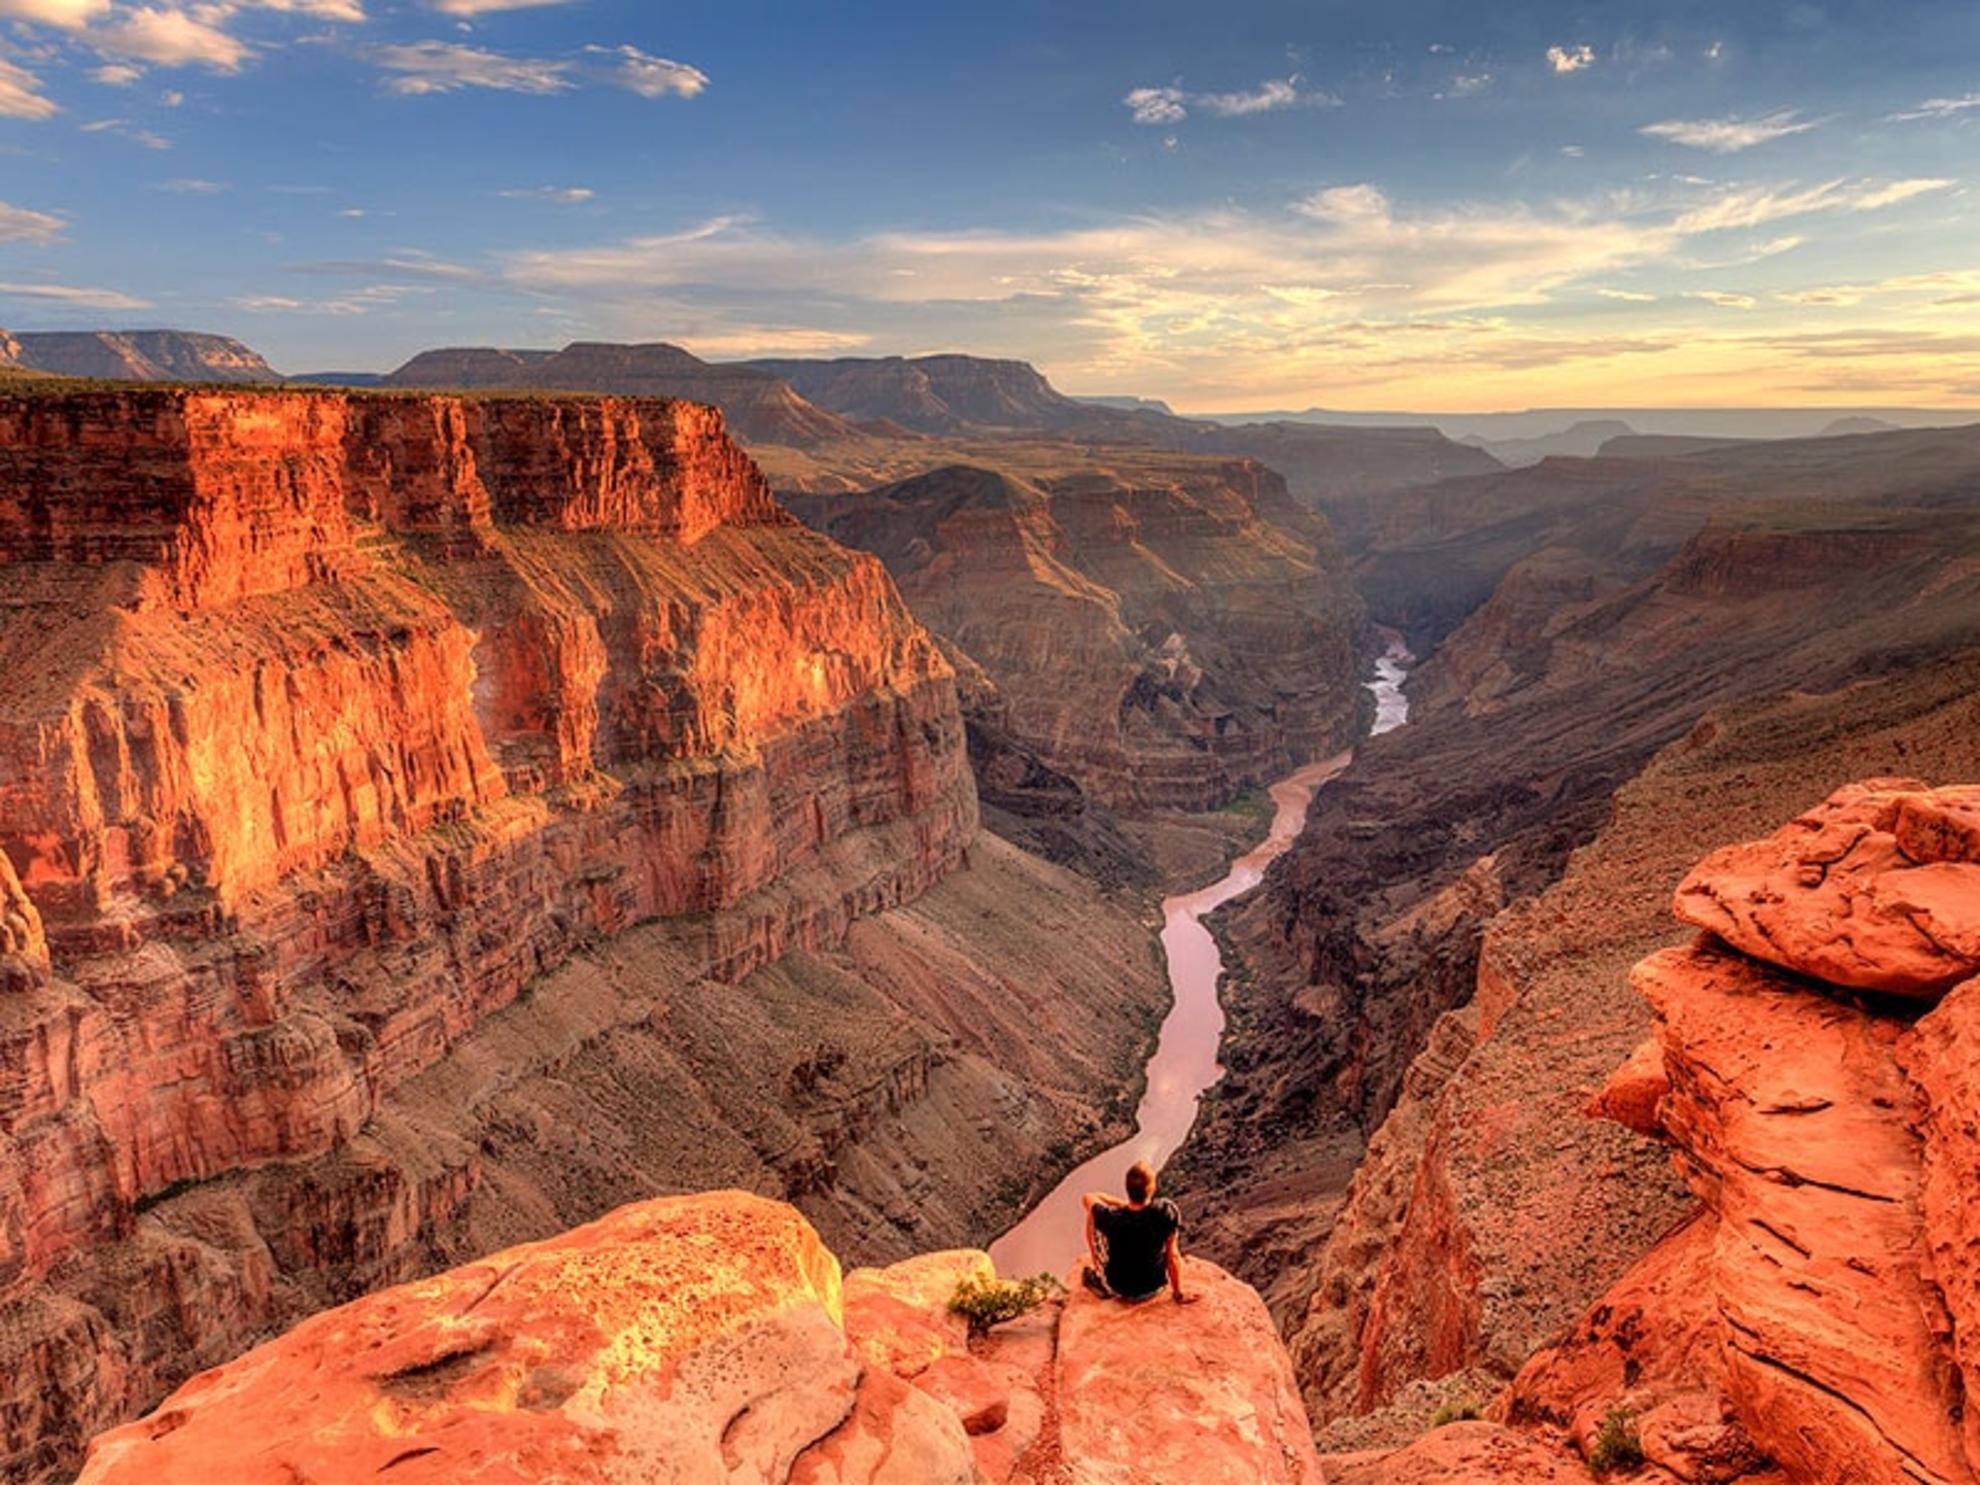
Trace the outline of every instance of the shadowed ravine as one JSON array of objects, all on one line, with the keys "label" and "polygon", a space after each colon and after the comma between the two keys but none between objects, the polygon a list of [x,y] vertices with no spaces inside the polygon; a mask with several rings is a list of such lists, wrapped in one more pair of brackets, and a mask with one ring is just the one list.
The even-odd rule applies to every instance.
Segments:
[{"label": "shadowed ravine", "polygon": [[[1060,1273],[1078,1255],[1083,1241],[1080,1200],[1086,1190],[1119,1188],[1124,1169],[1141,1158],[1160,1169],[1188,1135],[1201,1097],[1224,1073],[1217,1056],[1226,1018],[1217,993],[1224,968],[1219,945],[1202,920],[1218,908],[1252,889],[1299,834],[1315,793],[1349,765],[1352,751],[1304,766],[1269,788],[1277,809],[1267,836],[1233,864],[1224,878],[1196,891],[1164,899],[1162,941],[1174,1000],[1146,1069],[1146,1087],[1137,1112],[1135,1134],[1078,1165],[990,1249],[1003,1274]],[[1401,689],[1410,655],[1399,636],[1391,636],[1388,651],[1377,661],[1375,678],[1366,683],[1377,699],[1374,734],[1388,732],[1406,721],[1408,705]]]}]

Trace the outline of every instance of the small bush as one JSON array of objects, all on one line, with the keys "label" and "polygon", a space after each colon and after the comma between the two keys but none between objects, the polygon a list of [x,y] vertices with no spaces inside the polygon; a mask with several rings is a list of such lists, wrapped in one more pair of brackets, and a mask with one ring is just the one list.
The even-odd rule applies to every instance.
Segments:
[{"label": "small bush", "polygon": [[1435,1410],[1431,1417],[1430,1428],[1434,1430],[1462,1421],[1475,1421],[1481,1417],[1481,1408],[1476,1400],[1467,1396],[1446,1401]]},{"label": "small bush", "polygon": [[1645,1461],[1634,1413],[1616,1405],[1608,1410],[1598,1430],[1589,1461],[1591,1469],[1598,1475],[1637,1470]]},{"label": "small bush", "polygon": [[985,1335],[995,1326],[1027,1313],[1063,1292],[1060,1283],[1047,1273],[1012,1281],[966,1277],[960,1281],[949,1302],[950,1311],[965,1318],[972,1337]]}]

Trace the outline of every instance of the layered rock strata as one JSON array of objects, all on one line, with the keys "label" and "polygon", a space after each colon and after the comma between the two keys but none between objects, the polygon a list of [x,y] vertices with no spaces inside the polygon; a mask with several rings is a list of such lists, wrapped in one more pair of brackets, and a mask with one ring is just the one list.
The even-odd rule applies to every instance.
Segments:
[{"label": "layered rock strata", "polygon": [[[1143,933],[1076,883],[991,841],[971,848],[976,812],[951,673],[876,561],[838,549],[785,516],[710,410],[684,403],[139,391],[0,398],[0,661],[15,678],[0,706],[0,1459],[24,1479],[61,1466],[86,1435],[299,1314],[507,1241],[542,1235],[650,1190],[740,1178],[807,1201],[853,1245],[881,1254],[990,1227],[1021,1198],[1029,1169],[1107,1130],[1161,992]],[[1089,952],[1026,966],[1019,991],[990,964],[1048,919],[1090,930]],[[1025,1041],[1063,993],[1081,1011],[1048,1046]]]},{"label": "layered rock strata", "polygon": [[[1647,1453],[1666,1442],[1649,1421],[1676,1410],[1731,1424],[1745,1440],[1748,1465],[1772,1459],[1792,1481],[1970,1483],[1980,1465],[1970,1410],[1977,1312],[1972,1291],[1975,1065],[1971,1060],[1980,980],[1941,975],[1932,990],[1862,995],[1853,981],[1917,976],[1916,941],[1867,906],[1916,888],[1937,914],[1929,923],[1957,945],[1980,917],[1980,890],[1940,897],[1941,878],[1980,871],[1972,824],[1980,787],[1931,789],[1912,779],[1877,779],[1843,789],[1771,839],[1725,849],[1704,861],[1680,889],[1678,911],[1689,919],[1708,900],[1741,945],[1710,934],[1645,959],[1632,979],[1656,1016],[1652,1043],[1622,1076],[1662,1087],[1644,1130],[1662,1140],[1702,1209],[1697,1219],[1656,1247],[1577,1325],[1561,1348],[1538,1355],[1522,1373],[1511,1400],[1517,1418],[1583,1429],[1596,1407],[1623,1406],[1644,1417]],[[1608,1323],[1618,1310],[1635,1307],[1662,1269],[1686,1276],[1668,1311],[1635,1330]],[[1771,928],[1762,940],[1746,934],[1758,912]]]},{"label": "layered rock strata", "polygon": [[1215,1269],[1191,1265],[1204,1300],[1194,1307],[1108,1305],[1087,1295],[974,1339],[947,1306],[959,1280],[991,1277],[988,1255],[959,1250],[847,1275],[794,1209],[732,1191],[631,1205],[592,1225],[319,1315],[272,1343],[186,1384],[151,1416],[95,1440],[82,1476],[87,1485],[231,1478],[246,1482],[383,1475],[409,1481],[726,1481],[798,1485],[1205,1485],[1321,1485],[1322,1476],[1282,1352],[1255,1295]]},{"label": "layered rock strata", "polygon": [[[1576,1243],[1537,1200],[1531,1242],[1464,1212],[1517,1206],[1531,1152],[1572,1144],[1557,1122],[1587,1099],[1599,1077],[1578,1058],[1570,1028],[1589,1028],[1618,1061],[1638,1039],[1643,1013],[1608,996],[1579,1000],[1549,937],[1577,953],[1578,932],[1516,907],[1516,952],[1492,955],[1486,929],[1503,911],[1545,893],[1610,817],[1617,792],[1662,749],[1710,739],[1710,722],[1786,687],[1832,700],[1779,702],[1781,719],[1806,714],[1818,731],[1771,725],[1748,737],[1767,766],[1768,791],[1742,796],[1737,753],[1727,752],[1717,806],[1753,823],[1748,804],[1793,814],[1817,792],[1869,771],[1934,766],[1963,777],[1972,734],[1937,730],[1959,703],[1943,683],[1980,638],[1980,536],[1969,485],[1912,484],[1920,472],[1899,460],[1882,470],[1882,493],[1864,505],[1751,504],[1690,535],[1648,578],[1607,571],[1592,587],[1540,596],[1509,576],[1503,606],[1528,617],[1501,623],[1499,598],[1472,617],[1411,683],[1411,724],[1362,746],[1352,768],[1317,801],[1304,836],[1225,922],[1236,960],[1224,1057],[1228,1069],[1176,1171],[1207,1216],[1196,1229],[1208,1252],[1261,1284],[1281,1319],[1295,1325],[1324,1277],[1342,1319],[1364,1305],[1355,1295],[1400,1248],[1390,1225],[1413,1206],[1416,1234],[1467,1232],[1483,1245],[1409,1243],[1438,1281],[1396,1271],[1388,1292],[1406,1318],[1383,1328],[1390,1357],[1322,1412],[1377,1405],[1423,1372],[1470,1365],[1487,1345],[1501,1374],[1613,1276],[1670,1207],[1612,1140],[1590,1168],[1618,1165],[1622,1201],[1588,1199],[1592,1219],[1622,1240]],[[1414,1104],[1361,1189],[1381,1201],[1358,1204],[1333,1258],[1321,1261],[1349,1175],[1399,1099]],[[1645,842],[1632,847],[1677,873],[1724,837],[1721,820],[1686,801],[1667,854]],[[1494,1254],[1521,1270],[1538,1255],[1553,1272],[1524,1291],[1552,1321],[1520,1320],[1520,1294],[1488,1301]],[[1607,889],[1656,942],[1669,931],[1628,872],[1614,868]],[[1423,1118],[1456,1067],[1494,1068],[1465,1094],[1466,1118]],[[1830,455],[1837,480],[1868,499],[1874,472],[1848,451]],[[1952,454],[1980,460],[1980,443],[1953,433],[1933,436],[1931,470]],[[1915,735],[1848,699],[1856,686],[1882,687],[1890,720],[1926,729]],[[1551,987],[1535,1005],[1562,1025],[1503,1013],[1542,979]],[[1359,1334],[1327,1369],[1331,1389],[1362,1368]],[[1477,1001],[1476,1013],[1432,1038],[1442,1015]],[[1488,1046],[1504,1028],[1514,1036],[1475,1061],[1466,1041]],[[1638,511],[1633,521],[1679,519],[1675,507]],[[1924,743],[1939,750],[1910,763],[1906,750]],[[1538,1096],[1522,1055],[1543,1070]],[[1418,1155],[1440,1152],[1419,1182]]]},{"label": "layered rock strata", "polygon": [[[1649,1127],[1664,1084],[1645,1002],[1626,987],[1631,965],[1680,939],[1669,915],[1669,891],[1704,853],[1813,805],[1823,790],[1866,774],[1909,766],[1939,778],[1980,777],[1980,659],[1965,658],[1828,694],[1769,699],[1716,710],[1617,794],[1607,823],[1546,892],[1497,916],[1485,935],[1471,1004],[1440,1019],[1369,1149],[1308,1275],[1312,1288],[1289,1327],[1290,1343],[1313,1414],[1343,1441],[1367,1431],[1354,1414],[1393,1408],[1398,1430],[1419,1429],[1440,1400],[1485,1398],[1596,1300],[1648,1247],[1687,1219],[1694,1205],[1657,1146],[1631,1130]],[[1645,1280],[1642,1304],[1614,1302],[1615,1326],[1685,1328],[1675,1317],[1694,1284]],[[1424,1377],[1450,1380],[1411,1409],[1402,1406]]]},{"label": "layered rock strata", "polygon": [[992,468],[954,466],[858,496],[785,498],[822,531],[883,557],[917,615],[982,672],[969,701],[975,732],[1008,745],[989,758],[1030,757],[1042,779],[1021,766],[986,772],[986,792],[1013,814],[1051,815],[1063,809],[1049,780],[1070,777],[1085,797],[1116,811],[1211,808],[1343,743],[1358,720],[1357,610],[1323,532],[1292,505],[1279,478],[1254,463],[1180,460],[1032,481]]}]

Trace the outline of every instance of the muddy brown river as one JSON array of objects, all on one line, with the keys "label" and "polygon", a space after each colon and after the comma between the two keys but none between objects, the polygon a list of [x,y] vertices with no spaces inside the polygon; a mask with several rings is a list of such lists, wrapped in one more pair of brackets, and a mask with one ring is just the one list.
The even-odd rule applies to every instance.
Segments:
[{"label": "muddy brown river", "polygon": [[[1197,891],[1165,899],[1161,939],[1174,999],[1149,1062],[1134,1134],[1078,1166],[989,1249],[1001,1274],[1064,1273],[1083,1248],[1082,1194],[1094,1190],[1119,1192],[1125,1170],[1143,1158],[1159,1169],[1184,1141],[1194,1121],[1200,1098],[1224,1073],[1218,1056],[1225,1018],[1217,990],[1224,971],[1219,945],[1201,920],[1214,910],[1258,885],[1270,864],[1288,849],[1302,828],[1313,796],[1350,763],[1352,751],[1306,766],[1269,788],[1277,809],[1267,836],[1234,863],[1222,879]],[[1407,719],[1407,701],[1401,690],[1410,656],[1399,637],[1392,637],[1368,684],[1378,703],[1373,733],[1391,731]]]}]

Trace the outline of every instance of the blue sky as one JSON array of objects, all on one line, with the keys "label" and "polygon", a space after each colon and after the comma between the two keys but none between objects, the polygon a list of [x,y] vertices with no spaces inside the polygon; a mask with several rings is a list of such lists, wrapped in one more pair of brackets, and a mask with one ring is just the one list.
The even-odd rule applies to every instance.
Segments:
[{"label": "blue sky", "polygon": [[556,345],[575,338],[669,338],[713,357],[966,350],[1028,357],[1073,391],[1140,391],[1192,407],[1881,402],[1980,405],[1980,5],[1961,3],[1636,5],[1480,4],[635,4],[612,0],[0,0],[0,325],[20,329],[172,324],[240,335],[285,369],[386,368],[430,344]]}]

